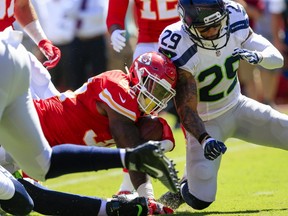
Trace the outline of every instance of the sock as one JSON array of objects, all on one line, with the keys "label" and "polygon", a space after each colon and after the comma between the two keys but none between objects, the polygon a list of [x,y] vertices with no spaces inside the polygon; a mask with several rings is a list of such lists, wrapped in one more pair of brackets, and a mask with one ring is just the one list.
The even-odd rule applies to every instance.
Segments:
[{"label": "sock", "polygon": [[150,198],[154,199],[154,190],[152,185],[150,181],[151,180],[147,181],[148,182],[142,184],[137,188],[137,192],[140,198],[141,197]]},{"label": "sock", "polygon": [[63,145],[54,146],[52,149],[51,164],[48,172],[45,177],[47,179],[57,177],[66,174],[81,172],[95,171],[114,168],[123,168],[123,163],[121,159],[120,152],[125,151],[124,149],[109,148],[105,147],[86,146],[82,146],[70,144]]},{"label": "sock", "polygon": [[100,216],[107,216],[106,207],[107,201],[106,200],[102,200],[100,209],[98,215],[98,216],[102,215]]},{"label": "sock", "polygon": [[71,216],[76,215],[74,216],[87,215],[98,215],[100,209],[101,203],[101,199],[96,197],[81,196],[81,195],[67,193],[54,191],[48,189],[38,184],[33,184],[29,182],[24,179],[17,180],[22,183],[32,198],[34,202],[34,208],[33,210],[41,214],[46,215],[67,215]]},{"label": "sock", "polygon": [[123,179],[119,189],[119,192],[124,191],[128,191],[132,192],[134,189],[134,187],[130,179],[130,177],[129,173],[127,169],[123,168]]},{"label": "sock", "polygon": [[126,154],[126,150],[124,149],[120,149],[120,156],[123,167],[126,168],[125,160]]}]

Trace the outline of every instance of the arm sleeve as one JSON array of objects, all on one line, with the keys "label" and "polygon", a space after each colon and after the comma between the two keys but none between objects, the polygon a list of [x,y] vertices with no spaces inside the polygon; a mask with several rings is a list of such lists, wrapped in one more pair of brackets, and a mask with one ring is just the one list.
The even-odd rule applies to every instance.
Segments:
[{"label": "arm sleeve", "polygon": [[119,25],[123,28],[121,29],[125,29],[125,19],[127,8],[128,8],[129,0],[109,0],[109,4],[107,17],[106,21],[107,29],[109,30],[110,27],[115,24]]},{"label": "arm sleeve", "polygon": [[243,48],[250,50],[259,52],[262,56],[263,60],[258,64],[267,69],[274,69],[283,67],[284,61],[284,59],[281,53],[265,38],[260,35],[253,33],[243,44]]}]

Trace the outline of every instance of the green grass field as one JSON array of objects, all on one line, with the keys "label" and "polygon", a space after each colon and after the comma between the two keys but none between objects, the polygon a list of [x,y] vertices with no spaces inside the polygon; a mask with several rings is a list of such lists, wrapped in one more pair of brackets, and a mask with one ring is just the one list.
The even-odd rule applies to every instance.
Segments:
[{"label": "green grass field", "polygon": [[[244,216],[252,215],[271,216],[288,216],[288,153],[282,150],[261,147],[234,139],[229,139],[226,143],[228,149],[223,157],[218,179],[218,191],[216,200],[207,210],[197,211],[190,208],[185,204],[178,209],[175,214],[184,216],[189,215],[199,216],[204,215],[212,216],[217,215],[233,216],[237,215]],[[120,169],[89,173],[73,174],[64,176],[44,182],[43,184],[51,189],[65,192],[102,197],[111,197],[118,189],[122,178]],[[175,166],[179,171],[179,177],[182,176],[185,159],[185,145],[183,136],[180,129],[175,130],[176,147],[174,151],[167,154],[167,156],[173,159],[177,165]],[[165,187],[155,180],[153,182],[156,198],[157,198],[166,191]],[[34,213],[30,215],[40,215]]]}]

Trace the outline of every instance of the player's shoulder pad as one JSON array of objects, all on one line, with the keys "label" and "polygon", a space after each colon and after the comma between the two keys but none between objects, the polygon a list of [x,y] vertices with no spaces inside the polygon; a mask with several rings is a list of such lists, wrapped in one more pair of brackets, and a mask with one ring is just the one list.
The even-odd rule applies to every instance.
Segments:
[{"label": "player's shoulder pad", "polygon": [[236,31],[234,30],[240,27],[238,26],[248,27],[249,25],[249,18],[244,8],[241,4],[231,1],[228,2],[226,7],[228,11],[229,15],[230,29],[231,27],[230,31]]},{"label": "player's shoulder pad", "polygon": [[249,18],[244,8],[241,4],[231,1],[230,1],[226,4],[229,15],[229,23],[230,33],[233,34],[240,39],[241,38],[242,38],[246,39],[249,33]]},{"label": "player's shoulder pad", "polygon": [[187,53],[189,54],[184,56],[193,56],[197,51],[196,46],[193,41],[194,40],[191,40],[184,27],[182,21],[178,21],[178,22],[172,24],[166,27],[162,32],[159,38],[159,49],[158,51],[164,54],[170,58],[177,66],[181,66],[184,64],[180,63],[178,65],[177,61],[183,56],[183,54]]}]

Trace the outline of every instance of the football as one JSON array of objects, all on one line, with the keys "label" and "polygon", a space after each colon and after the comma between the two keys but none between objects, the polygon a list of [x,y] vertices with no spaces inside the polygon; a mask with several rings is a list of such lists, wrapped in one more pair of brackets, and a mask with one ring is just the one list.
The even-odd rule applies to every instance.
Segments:
[{"label": "football", "polygon": [[153,116],[142,116],[144,117],[140,117],[136,123],[137,126],[140,132],[141,139],[145,140],[146,141],[152,140],[157,141],[161,141],[162,139],[163,126],[159,119],[157,117]]}]

